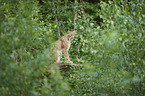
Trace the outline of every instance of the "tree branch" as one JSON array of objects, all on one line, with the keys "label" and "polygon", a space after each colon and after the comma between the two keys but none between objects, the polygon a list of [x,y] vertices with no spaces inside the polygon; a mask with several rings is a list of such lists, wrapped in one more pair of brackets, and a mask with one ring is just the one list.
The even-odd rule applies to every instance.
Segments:
[{"label": "tree branch", "polygon": [[77,14],[76,7],[77,9],[77,0],[75,0],[75,4],[74,11],[75,16],[74,17],[74,32],[77,26],[76,24]]}]

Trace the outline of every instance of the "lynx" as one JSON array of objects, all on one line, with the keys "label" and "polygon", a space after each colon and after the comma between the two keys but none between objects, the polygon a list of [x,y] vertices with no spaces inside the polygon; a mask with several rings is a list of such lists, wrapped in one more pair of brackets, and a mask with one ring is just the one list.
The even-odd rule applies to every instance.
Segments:
[{"label": "lynx", "polygon": [[72,31],[73,32],[69,31],[68,30],[69,33],[63,36],[58,40],[54,43],[54,44],[50,49],[52,53],[52,55],[51,56],[54,63],[52,64],[59,64],[60,63],[60,59],[62,54],[62,51],[65,57],[66,60],[67,58],[68,62],[73,63],[72,60],[71,62],[69,57],[68,50],[69,50],[71,43],[71,39],[75,38],[74,37],[74,32]]}]

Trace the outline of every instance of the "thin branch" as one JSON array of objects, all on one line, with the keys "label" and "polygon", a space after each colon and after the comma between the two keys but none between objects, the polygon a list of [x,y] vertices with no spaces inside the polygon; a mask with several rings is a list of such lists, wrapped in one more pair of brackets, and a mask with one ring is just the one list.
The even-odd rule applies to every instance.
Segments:
[{"label": "thin branch", "polygon": [[[56,14],[55,17],[55,21],[57,25],[57,28],[59,36],[60,38],[60,29],[58,25],[59,25],[58,21],[58,17],[57,17],[59,14],[58,7],[57,5],[56,8],[58,10],[54,10],[54,14]],[[54,1],[53,4],[55,7]],[[56,4],[58,5],[58,3]]]},{"label": "thin branch", "polygon": [[75,4],[74,11],[75,16],[74,17],[74,32],[77,26],[76,24],[77,14],[76,7],[77,9],[77,0],[75,0]]},{"label": "thin branch", "polygon": [[[83,5],[80,5],[80,8],[85,21],[86,25],[88,25],[87,21],[86,20],[85,12],[83,8]],[[80,0],[81,4],[83,1],[84,0]]]}]

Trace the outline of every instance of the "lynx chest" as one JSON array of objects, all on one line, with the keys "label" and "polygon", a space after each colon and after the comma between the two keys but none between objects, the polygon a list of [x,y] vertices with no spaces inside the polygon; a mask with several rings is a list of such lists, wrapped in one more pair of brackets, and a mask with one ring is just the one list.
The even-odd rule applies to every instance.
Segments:
[{"label": "lynx chest", "polygon": [[69,49],[71,44],[70,39],[67,39],[66,37],[66,41],[65,45],[66,43],[65,47],[68,51]]},{"label": "lynx chest", "polygon": [[67,50],[69,50],[71,43],[69,40],[68,43]]}]

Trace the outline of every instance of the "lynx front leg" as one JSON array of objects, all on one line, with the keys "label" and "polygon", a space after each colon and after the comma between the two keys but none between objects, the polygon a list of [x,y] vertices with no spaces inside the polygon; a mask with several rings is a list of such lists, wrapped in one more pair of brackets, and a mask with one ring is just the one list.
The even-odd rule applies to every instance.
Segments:
[{"label": "lynx front leg", "polygon": [[72,63],[74,62],[70,61],[69,55],[67,50],[64,48],[63,51],[65,58],[66,59],[71,63]]},{"label": "lynx front leg", "polygon": [[62,63],[60,61],[62,53],[62,51],[57,51],[54,56],[55,60],[56,61],[52,64],[57,64]]}]

